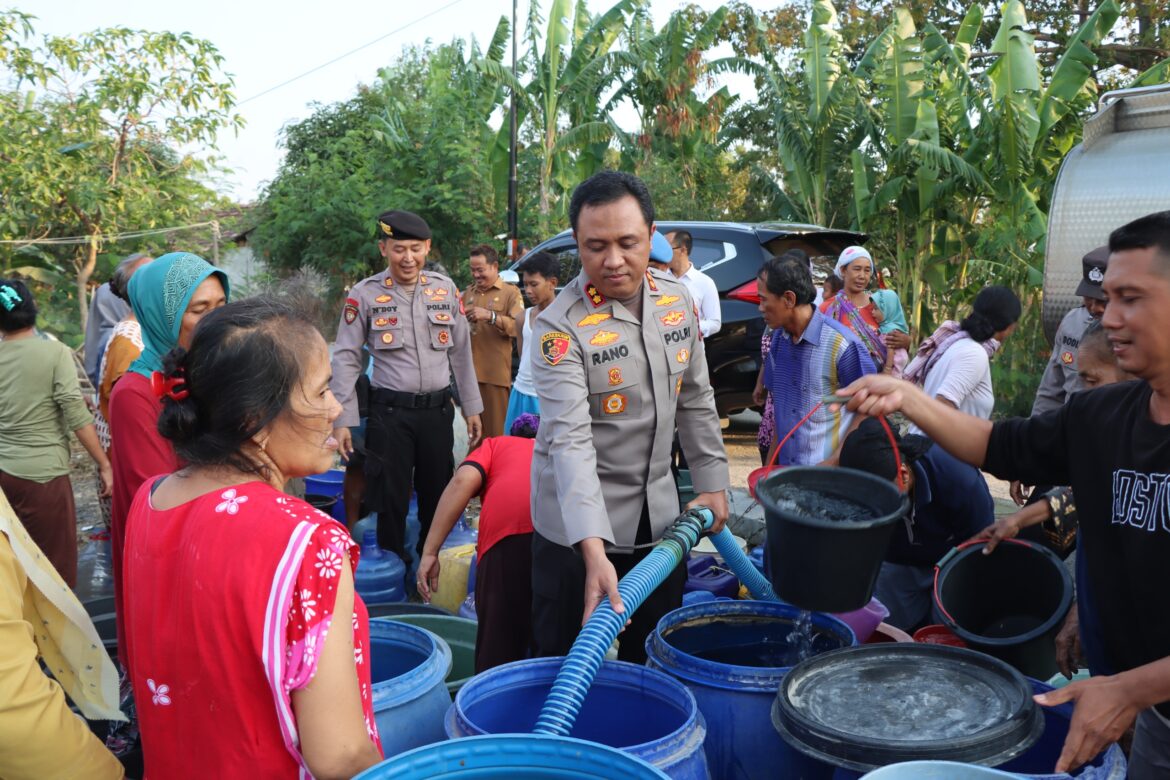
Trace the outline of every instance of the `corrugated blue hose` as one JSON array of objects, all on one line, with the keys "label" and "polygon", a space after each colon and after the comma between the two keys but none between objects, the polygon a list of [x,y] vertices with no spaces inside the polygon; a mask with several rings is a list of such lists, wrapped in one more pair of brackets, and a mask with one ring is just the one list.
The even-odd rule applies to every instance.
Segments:
[{"label": "corrugated blue hose", "polygon": [[770,583],[751,562],[728,530],[725,528],[710,538],[723,559],[724,563],[747,589],[755,600],[768,601],[779,601]]},{"label": "corrugated blue hose", "polygon": [[[618,582],[618,590],[625,609],[623,614],[615,613],[607,598],[602,600],[582,629],[565,659],[560,669],[537,721],[534,733],[568,736],[606,653],[631,615],[680,563],[714,521],[712,513],[704,507],[697,507],[680,515],[649,554]],[[757,598],[776,600],[769,583],[758,572],[727,530],[711,537],[725,562]]]}]

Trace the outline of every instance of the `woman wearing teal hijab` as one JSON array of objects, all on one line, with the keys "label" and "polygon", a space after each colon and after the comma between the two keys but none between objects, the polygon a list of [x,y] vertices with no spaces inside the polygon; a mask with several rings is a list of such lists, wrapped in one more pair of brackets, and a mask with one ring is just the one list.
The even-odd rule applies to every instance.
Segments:
[{"label": "woman wearing teal hijab", "polygon": [[192,253],[180,252],[161,256],[137,270],[131,278],[128,289],[131,305],[140,324],[144,349],[127,373],[115,384],[110,396],[111,457],[114,477],[111,519],[112,554],[120,660],[126,667],[122,627],[121,560],[126,518],[139,487],[153,476],[171,473],[180,468],[170,444],[158,434],[157,423],[163,392],[182,392],[162,385],[152,386],[152,374],[162,371],[163,357],[177,346],[188,346],[197,322],[210,311],[227,303],[230,285],[226,274]]}]

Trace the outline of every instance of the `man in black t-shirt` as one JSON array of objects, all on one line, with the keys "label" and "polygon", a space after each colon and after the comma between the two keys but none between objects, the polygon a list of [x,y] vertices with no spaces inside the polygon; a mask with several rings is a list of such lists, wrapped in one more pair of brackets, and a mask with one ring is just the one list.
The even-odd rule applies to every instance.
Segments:
[{"label": "man in black t-shirt", "polygon": [[[1005,479],[1072,486],[1078,506],[1081,555],[1085,555],[1089,589],[1100,616],[1100,641],[1114,674],[1077,682],[1037,698],[1043,706],[1075,701],[1072,724],[1055,772],[1065,772],[1084,764],[1136,722],[1129,777],[1133,780],[1170,777],[1170,594],[1165,585],[1170,566],[1170,211],[1156,213],[1122,226],[1110,236],[1110,258],[1103,285],[1108,301],[1102,321],[1119,366],[1140,379],[1073,395],[1064,407],[1027,419],[1014,419],[995,423],[966,415],[933,399],[914,386],[885,375],[866,376],[840,393],[852,396],[849,409],[880,416],[901,410],[940,445],[957,457]],[[1008,527],[1000,526],[995,537],[1008,536]]]}]

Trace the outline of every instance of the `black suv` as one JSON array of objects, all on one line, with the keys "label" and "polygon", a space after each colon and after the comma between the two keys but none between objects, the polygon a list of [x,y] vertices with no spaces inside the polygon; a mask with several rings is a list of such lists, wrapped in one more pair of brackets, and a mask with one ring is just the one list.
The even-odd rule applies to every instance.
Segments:
[{"label": "black suv", "polygon": [[[864,243],[868,238],[865,234],[804,224],[773,222],[751,224],[728,222],[658,221],[657,226],[660,233],[686,229],[693,237],[692,263],[715,281],[721,299],[722,321],[720,330],[705,341],[710,378],[720,416],[724,417],[752,406],[752,394],[760,367],[761,343],[764,325],[758,310],[757,275],[765,258],[796,247],[806,251],[818,267],[832,267],[844,247]],[[566,230],[534,247],[531,251],[546,251],[560,257],[562,273],[559,279],[563,285],[580,273],[578,251],[570,231]],[[522,259],[501,274],[505,281],[519,283],[518,275],[513,271]]]}]

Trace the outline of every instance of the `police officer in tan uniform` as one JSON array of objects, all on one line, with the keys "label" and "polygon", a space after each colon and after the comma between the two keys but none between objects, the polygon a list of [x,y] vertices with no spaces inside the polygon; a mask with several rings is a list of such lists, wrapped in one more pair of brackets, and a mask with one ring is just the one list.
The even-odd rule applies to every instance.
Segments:
[{"label": "police officer in tan uniform", "polygon": [[[352,286],[345,302],[333,353],[331,390],[344,408],[335,433],[341,453],[347,458],[353,451],[351,428],[360,423],[354,387],[362,366],[361,348],[366,345],[372,358],[373,369],[366,439],[367,506],[379,513],[378,544],[408,561],[420,552],[440,496],[453,474],[453,405],[449,377],[454,374],[468,428],[469,445],[474,448],[481,437],[481,402],[471,356],[468,326],[455,283],[447,276],[422,270],[431,246],[431,232],[423,218],[406,211],[387,211],[377,219],[378,248],[389,268]],[[405,524],[412,484],[417,494],[421,530],[416,551],[404,550]]]},{"label": "police officer in tan uniform", "polygon": [[[684,286],[669,275],[647,271],[654,222],[653,205],[643,181],[629,174],[605,170],[580,185],[573,194],[569,213],[583,269],[535,321],[530,349],[535,384],[542,411],[532,467],[533,569],[533,630],[539,656],[565,654],[586,617],[607,595],[616,610],[623,611],[617,589],[617,579],[641,560],[679,513],[678,495],[670,470],[671,444],[676,422],[698,496],[694,503],[710,507],[720,529],[727,519],[728,466],[694,306]],[[619,658],[642,663],[645,637],[664,613],[680,605],[686,570],[681,564],[638,610],[619,639]]]}]

